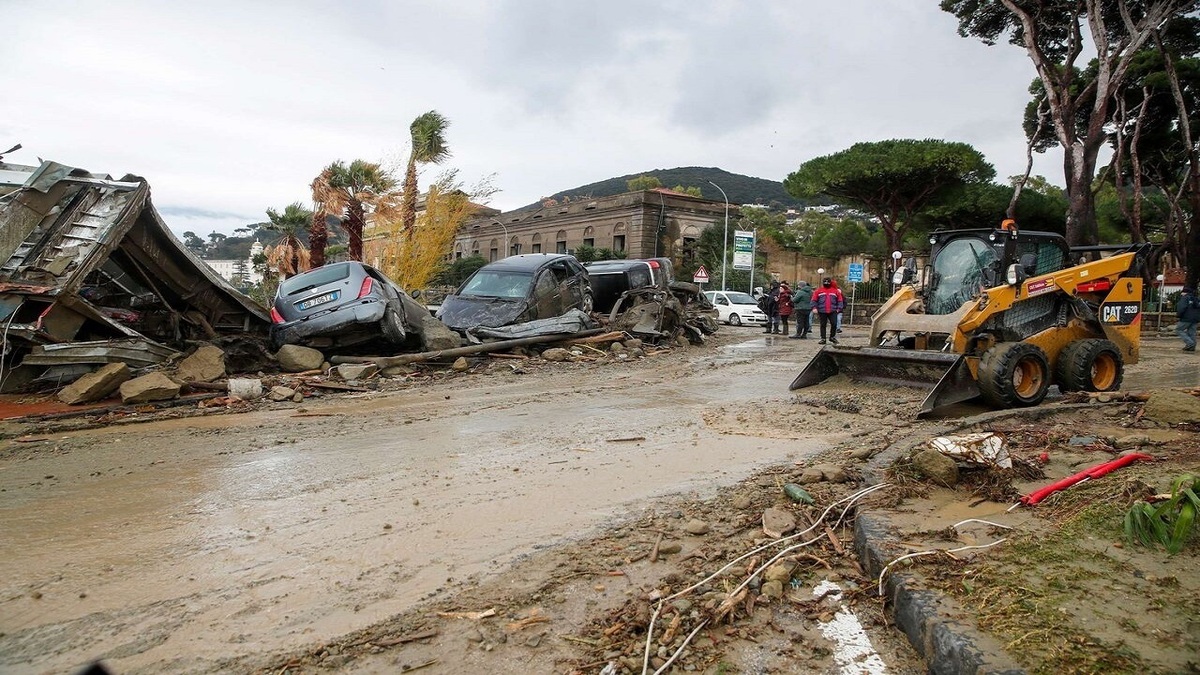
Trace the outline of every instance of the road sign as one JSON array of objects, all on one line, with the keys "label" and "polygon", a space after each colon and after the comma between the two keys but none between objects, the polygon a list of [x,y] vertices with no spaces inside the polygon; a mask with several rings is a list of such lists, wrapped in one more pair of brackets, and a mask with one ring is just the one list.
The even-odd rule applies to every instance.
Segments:
[{"label": "road sign", "polygon": [[753,269],[755,241],[755,232],[751,231],[734,231],[734,239],[733,268],[737,270],[749,270]]},{"label": "road sign", "polygon": [[693,276],[693,282],[698,284],[707,283],[710,278],[709,274],[705,267],[702,264],[695,272]]},{"label": "road sign", "polygon": [[847,276],[847,282],[862,282],[864,279],[864,265],[861,263],[850,263]]}]

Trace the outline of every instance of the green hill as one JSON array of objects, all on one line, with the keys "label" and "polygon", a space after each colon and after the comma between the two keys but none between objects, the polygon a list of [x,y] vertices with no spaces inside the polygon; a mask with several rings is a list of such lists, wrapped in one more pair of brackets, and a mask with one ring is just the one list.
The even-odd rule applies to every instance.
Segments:
[{"label": "green hill", "polygon": [[778,208],[798,208],[806,205],[807,201],[797,199],[787,194],[780,181],[771,180],[732,173],[715,167],[681,167],[670,169],[655,169],[613,178],[557,192],[547,196],[557,199],[567,196],[574,200],[578,198],[610,196],[628,191],[627,182],[640,176],[652,176],[658,179],[665,188],[672,188],[678,185],[701,188],[704,198],[722,200],[721,193],[709,183],[716,183],[724,190],[730,203],[743,204],[760,204]]}]

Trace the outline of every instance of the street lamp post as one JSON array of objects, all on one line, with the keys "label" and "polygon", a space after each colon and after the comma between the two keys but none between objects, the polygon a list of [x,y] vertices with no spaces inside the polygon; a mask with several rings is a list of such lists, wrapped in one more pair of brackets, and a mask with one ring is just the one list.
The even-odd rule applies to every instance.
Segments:
[{"label": "street lamp post", "polygon": [[509,257],[511,249],[507,228],[505,224],[499,221],[494,221],[503,228],[504,236],[504,245],[502,258]]},{"label": "street lamp post", "polygon": [[729,211],[729,203],[726,195],[722,188],[711,181],[707,181],[719,190],[723,196],[725,204],[725,220],[722,257],[721,276],[721,290],[726,291],[726,265],[728,241]]}]

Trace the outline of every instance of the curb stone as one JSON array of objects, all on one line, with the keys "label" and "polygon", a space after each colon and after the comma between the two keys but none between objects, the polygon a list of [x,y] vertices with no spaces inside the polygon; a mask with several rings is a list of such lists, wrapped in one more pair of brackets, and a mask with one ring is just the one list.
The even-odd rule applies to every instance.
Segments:
[{"label": "curb stone", "polygon": [[[910,643],[926,662],[929,672],[935,675],[1025,675],[1026,671],[1017,666],[996,640],[979,632],[956,617],[966,614],[954,600],[942,594],[920,588],[915,576],[902,572],[891,572],[885,580],[885,588],[895,624],[907,637]],[[855,524],[855,551],[864,569],[873,579],[877,579],[884,566],[897,556],[889,555],[886,543],[890,529],[885,519],[875,514],[858,513]]]}]

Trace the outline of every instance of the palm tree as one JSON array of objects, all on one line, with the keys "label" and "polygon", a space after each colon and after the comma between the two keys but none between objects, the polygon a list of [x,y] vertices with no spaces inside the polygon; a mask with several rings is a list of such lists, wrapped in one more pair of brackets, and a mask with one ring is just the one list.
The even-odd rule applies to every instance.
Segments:
[{"label": "palm tree", "polygon": [[310,222],[313,213],[298,201],[289,205],[281,212],[269,207],[266,212],[269,219],[266,229],[279,233],[280,237],[268,254],[271,268],[277,271],[284,277],[296,274],[309,268],[309,253],[297,236]]},{"label": "palm tree", "polygon": [[333,162],[326,170],[329,174],[327,183],[329,190],[321,196],[323,209],[330,215],[343,214],[343,227],[348,237],[348,254],[351,260],[362,261],[362,239],[368,213],[388,206],[395,196],[396,180],[378,164],[355,159],[349,166],[340,161]]},{"label": "palm tree", "polygon": [[330,180],[332,172],[330,167],[325,167],[310,185],[314,207],[309,228],[309,241],[312,267],[316,268],[325,265],[325,256],[329,233],[326,220],[328,213],[327,205],[331,198],[333,189],[330,185]]},{"label": "palm tree", "polygon": [[406,235],[411,235],[416,223],[416,201],[418,193],[417,174],[417,162],[438,164],[450,156],[450,151],[446,143],[444,133],[449,124],[449,120],[436,111],[432,110],[417,117],[410,126],[412,148],[406,170],[403,188],[402,215],[403,228]]}]

